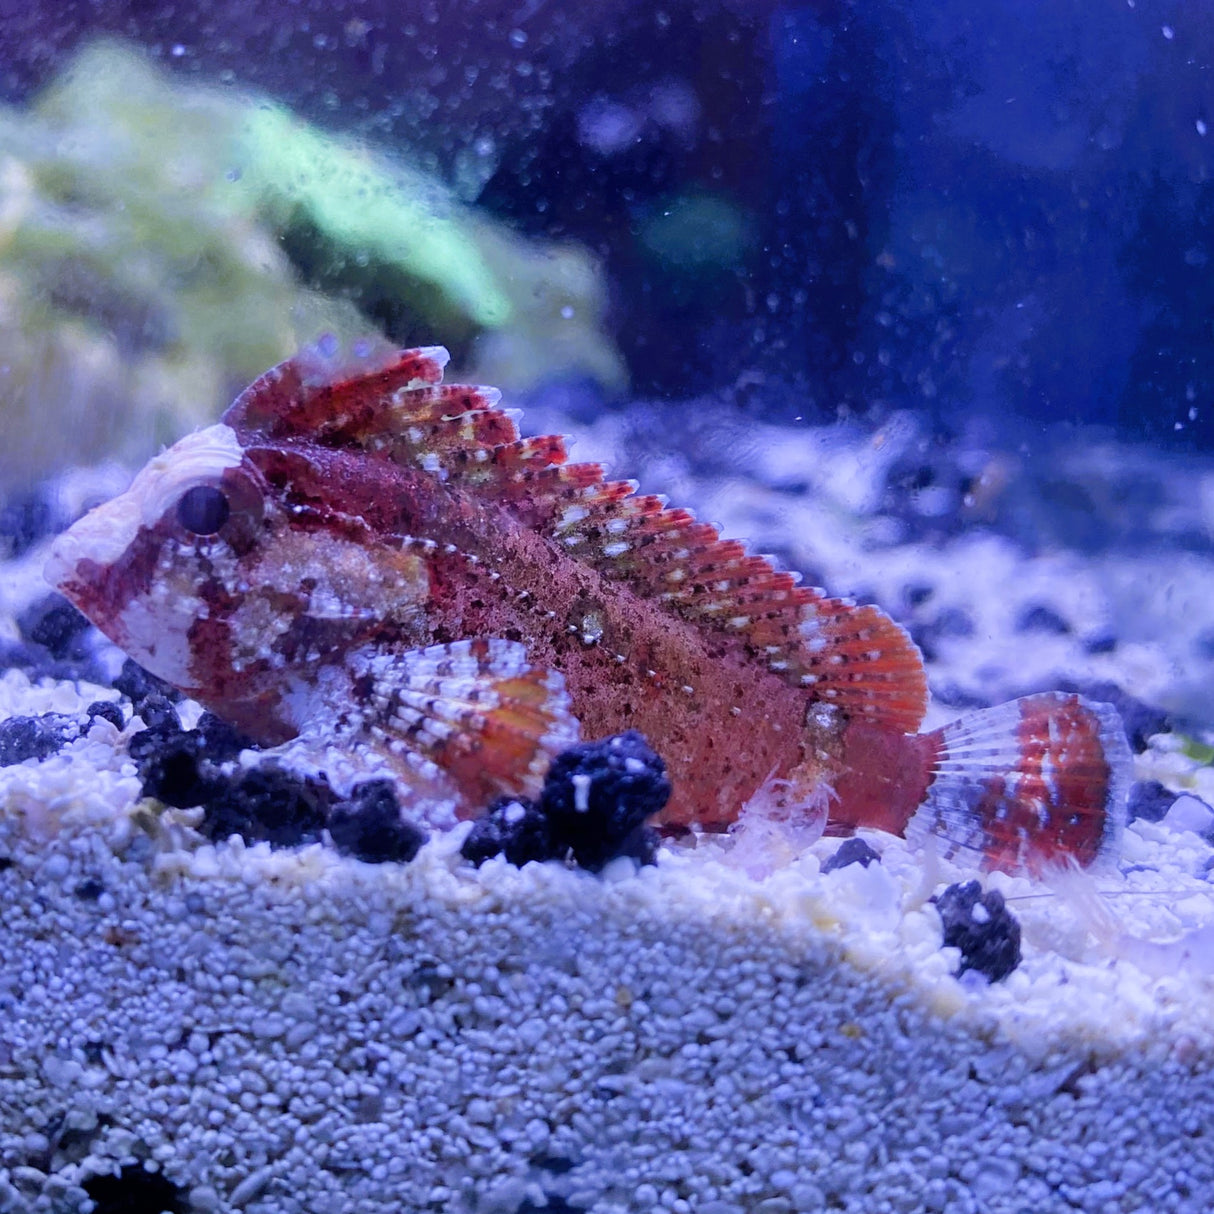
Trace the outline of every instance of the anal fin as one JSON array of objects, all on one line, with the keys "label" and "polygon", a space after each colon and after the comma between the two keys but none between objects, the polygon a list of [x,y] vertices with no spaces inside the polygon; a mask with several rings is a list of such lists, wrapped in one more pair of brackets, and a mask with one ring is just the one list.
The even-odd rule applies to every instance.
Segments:
[{"label": "anal fin", "polygon": [[1086,867],[1114,851],[1124,824],[1132,761],[1120,718],[1113,708],[1071,694],[1043,693],[968,714],[925,736],[935,747],[931,784],[907,831],[909,837],[927,830],[959,848],[980,852],[984,868],[1038,872],[1050,867],[1076,864]]}]

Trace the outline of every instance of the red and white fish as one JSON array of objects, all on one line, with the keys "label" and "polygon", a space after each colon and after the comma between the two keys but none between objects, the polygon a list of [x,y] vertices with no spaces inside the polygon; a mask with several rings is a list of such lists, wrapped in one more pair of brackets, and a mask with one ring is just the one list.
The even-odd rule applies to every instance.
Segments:
[{"label": "red and white fish", "polygon": [[1040,694],[964,717],[937,731],[917,733],[928,700],[924,664],[910,637],[884,613],[812,590],[702,522],[588,463],[568,463],[561,437],[523,438],[493,389],[442,384],[446,352],[437,348],[338,356],[316,347],[270,370],[238,397],[218,424],[190,435],[148,463],[125,493],[85,516],[55,542],[46,577],[135,660],[254,737],[344,784],[390,772],[414,812],[436,824],[477,814],[497,794],[535,795],[551,757],[576,739],[639,728],[666,760],[674,791],[660,825],[725,829],[748,802],[790,819],[829,808],[831,830],[927,828],[993,866],[1014,869],[1093,860],[1114,845],[1122,823],[1130,757],[1116,712],[1071,694]]}]

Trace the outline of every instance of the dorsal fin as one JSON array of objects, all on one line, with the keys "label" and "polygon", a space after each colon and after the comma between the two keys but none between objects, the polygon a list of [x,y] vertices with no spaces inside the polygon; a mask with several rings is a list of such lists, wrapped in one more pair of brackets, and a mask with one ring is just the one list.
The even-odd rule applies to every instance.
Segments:
[{"label": "dorsal fin", "polygon": [[520,438],[512,415],[499,407],[495,389],[441,384],[447,351],[435,348],[388,353],[370,348],[345,358],[316,347],[266,373],[237,398],[223,419],[244,437],[251,430],[272,436],[300,436],[325,445],[373,450],[403,465],[422,468],[445,482],[498,503],[578,559],[700,627],[734,636],[761,662],[815,699],[890,728],[911,733],[919,726],[927,703],[926,677],[920,654],[906,632],[875,607],[858,605],[797,584],[795,579],[681,508],[669,509],[660,497],[637,494],[634,481],[607,481],[599,464],[568,464],[564,441],[558,436]]}]

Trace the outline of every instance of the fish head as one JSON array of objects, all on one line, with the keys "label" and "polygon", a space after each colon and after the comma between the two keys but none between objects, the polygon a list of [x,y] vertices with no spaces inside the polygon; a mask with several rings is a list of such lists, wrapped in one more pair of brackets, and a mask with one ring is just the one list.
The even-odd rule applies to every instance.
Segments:
[{"label": "fish head", "polygon": [[[286,701],[286,684],[295,672],[307,676],[377,630],[420,616],[429,591],[426,556],[402,538],[375,534],[358,518],[330,508],[324,467],[304,449],[245,446],[231,426],[218,424],[189,435],[151,460],[122,494],[92,510],[54,541],[45,569],[45,579],[144,668],[212,708],[240,719],[240,703],[266,705],[277,682]],[[290,732],[290,721],[267,732]]]},{"label": "fish head", "polygon": [[189,435],[153,458],[136,476],[126,491],[90,511],[54,541],[44,572],[45,579],[140,665],[179,688],[193,692],[197,681],[192,673],[191,632],[207,612],[202,590],[215,569],[239,563],[234,535],[258,528],[264,495],[246,468],[243,449],[229,426],[216,425]]}]

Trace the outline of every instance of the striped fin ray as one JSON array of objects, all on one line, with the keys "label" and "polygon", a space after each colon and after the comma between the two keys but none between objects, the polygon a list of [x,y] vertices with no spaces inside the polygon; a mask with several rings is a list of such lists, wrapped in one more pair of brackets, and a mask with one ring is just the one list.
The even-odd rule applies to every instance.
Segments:
[{"label": "striped fin ray", "polygon": [[500,794],[537,796],[552,757],[578,740],[578,730],[560,674],[528,663],[523,644],[496,638],[477,638],[396,654],[364,650],[350,657],[348,666],[365,703],[365,727],[373,742],[406,759],[419,773],[445,776],[457,785],[463,811],[474,812]]},{"label": "striped fin ray", "polygon": [[1036,871],[1073,861],[1085,866],[1115,851],[1125,820],[1131,758],[1120,719],[1113,708],[1067,693],[1043,693],[971,713],[928,735],[938,748],[927,796],[911,822],[908,837],[930,831],[956,847],[980,853],[987,868]]}]

